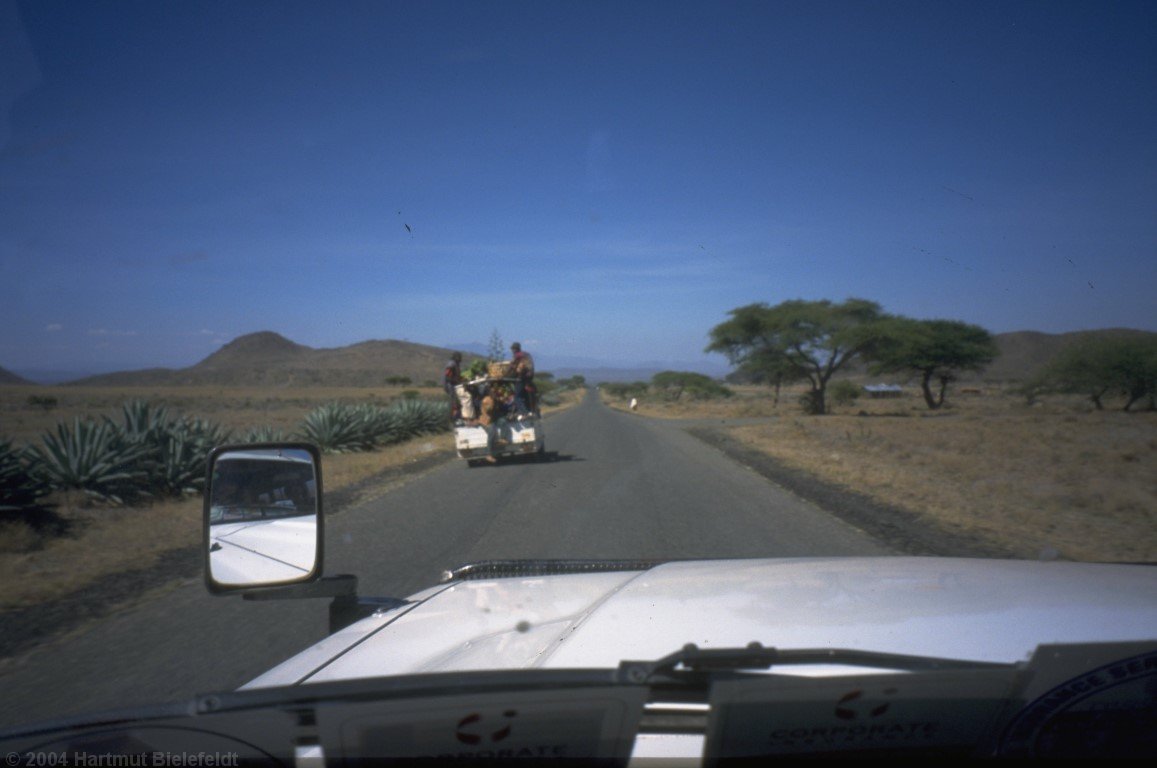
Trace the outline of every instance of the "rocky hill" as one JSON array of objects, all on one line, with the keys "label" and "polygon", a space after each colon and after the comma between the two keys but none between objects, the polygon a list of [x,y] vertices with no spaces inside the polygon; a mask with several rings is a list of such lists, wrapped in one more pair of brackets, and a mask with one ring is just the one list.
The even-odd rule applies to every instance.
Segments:
[{"label": "rocky hill", "polygon": [[[431,381],[440,381],[441,372],[452,350],[396,340],[367,341],[340,348],[316,349],[296,343],[274,332],[264,331],[239,337],[193,366],[178,370],[159,368],[99,375],[69,382],[74,385],[99,386],[183,386],[192,385],[243,386],[333,386],[376,387],[385,385],[390,377],[407,377],[416,385]],[[473,355],[464,355],[465,365],[473,359]]]},{"label": "rocky hill", "polygon": [[12,385],[31,384],[33,383],[24,378],[1,367],[0,368],[0,385]]}]

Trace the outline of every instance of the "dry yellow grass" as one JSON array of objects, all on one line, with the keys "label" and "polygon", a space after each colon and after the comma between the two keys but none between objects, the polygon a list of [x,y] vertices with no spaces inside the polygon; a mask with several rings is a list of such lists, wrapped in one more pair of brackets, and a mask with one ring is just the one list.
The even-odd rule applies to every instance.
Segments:
[{"label": "dry yellow grass", "polygon": [[[173,551],[201,544],[202,502],[200,498],[164,501],[145,507],[128,508],[87,506],[79,496],[55,496],[56,513],[69,525],[66,535],[41,538],[22,523],[0,524],[0,611],[48,601],[91,584],[102,577],[131,569],[149,568]],[[207,417],[242,428],[270,423],[266,418],[285,418],[287,432],[305,412],[328,400],[389,402],[384,393],[354,389],[322,389],[270,394],[256,389],[224,392],[193,388],[188,391],[111,389],[107,390],[60,388],[66,395],[54,410],[44,413],[27,403],[27,396],[0,389],[0,400],[6,416],[17,413],[31,436],[37,436],[59,421],[77,415],[115,415],[126,398],[141,397],[195,416]],[[323,483],[327,493],[351,488],[388,470],[413,462],[435,452],[452,450],[452,442],[446,434],[421,437],[371,453],[328,455],[323,458]],[[372,483],[357,490],[356,501],[365,501],[389,490],[409,476],[386,483]],[[547,415],[574,406],[583,393],[565,392],[559,405],[543,409]],[[423,390],[423,396],[440,396],[441,390]],[[46,388],[26,388],[41,394]]]},{"label": "dry yellow grass", "polygon": [[799,392],[785,392],[778,409],[771,408],[771,395],[767,389],[742,388],[732,400],[682,404],[642,403],[640,413],[661,418],[728,419],[770,415],[760,423],[724,427],[744,443],[822,479],[925,516],[949,528],[980,533],[1029,558],[1049,549],[1077,560],[1157,561],[1157,414],[1094,410],[1077,398],[1057,398],[1029,408],[1022,399],[992,391],[983,395],[950,395],[951,409],[930,413],[918,397],[861,402],[825,417],[804,416],[795,403]]}]

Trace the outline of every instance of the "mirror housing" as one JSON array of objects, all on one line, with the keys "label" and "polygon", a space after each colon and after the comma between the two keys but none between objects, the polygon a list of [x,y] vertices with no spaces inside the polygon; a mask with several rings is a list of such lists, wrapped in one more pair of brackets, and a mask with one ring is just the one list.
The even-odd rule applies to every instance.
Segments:
[{"label": "mirror housing", "polygon": [[263,443],[221,446],[211,451],[208,458],[203,511],[203,538],[204,570],[207,589],[214,594],[234,593],[313,582],[322,575],[324,550],[321,461],[319,448],[309,443]]}]

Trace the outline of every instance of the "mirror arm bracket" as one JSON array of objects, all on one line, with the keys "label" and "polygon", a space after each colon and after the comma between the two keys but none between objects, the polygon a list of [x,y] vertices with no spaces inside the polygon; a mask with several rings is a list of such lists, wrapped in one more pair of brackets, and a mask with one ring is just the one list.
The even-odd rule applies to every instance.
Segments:
[{"label": "mirror arm bracket", "polygon": [[356,602],[357,580],[356,575],[344,574],[343,575],[327,576],[313,582],[259,589],[243,593],[243,600],[276,600],[332,597],[336,599],[349,598]]},{"label": "mirror arm bracket", "polygon": [[357,593],[357,576],[347,574],[325,577],[315,582],[269,588],[245,593],[242,599],[251,600],[272,600],[322,598],[333,598],[329,608],[329,633],[333,634],[347,626],[378,611],[394,609],[407,604],[407,600],[395,598],[358,598]]}]

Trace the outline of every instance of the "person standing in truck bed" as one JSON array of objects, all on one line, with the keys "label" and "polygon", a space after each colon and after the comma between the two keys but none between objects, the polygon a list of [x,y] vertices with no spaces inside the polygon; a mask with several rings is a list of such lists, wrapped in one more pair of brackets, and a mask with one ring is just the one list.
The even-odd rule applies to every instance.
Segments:
[{"label": "person standing in truck bed", "polygon": [[460,403],[455,389],[462,382],[460,366],[462,359],[462,353],[454,351],[443,372],[443,387],[450,399],[451,405],[451,420],[455,422],[462,418]]},{"label": "person standing in truck bed", "polygon": [[511,346],[512,358],[512,375],[515,379],[514,392],[515,410],[520,413],[537,413],[537,401],[536,392],[533,381],[534,377],[534,364],[533,357],[528,353],[523,351],[519,342],[513,342]]}]

